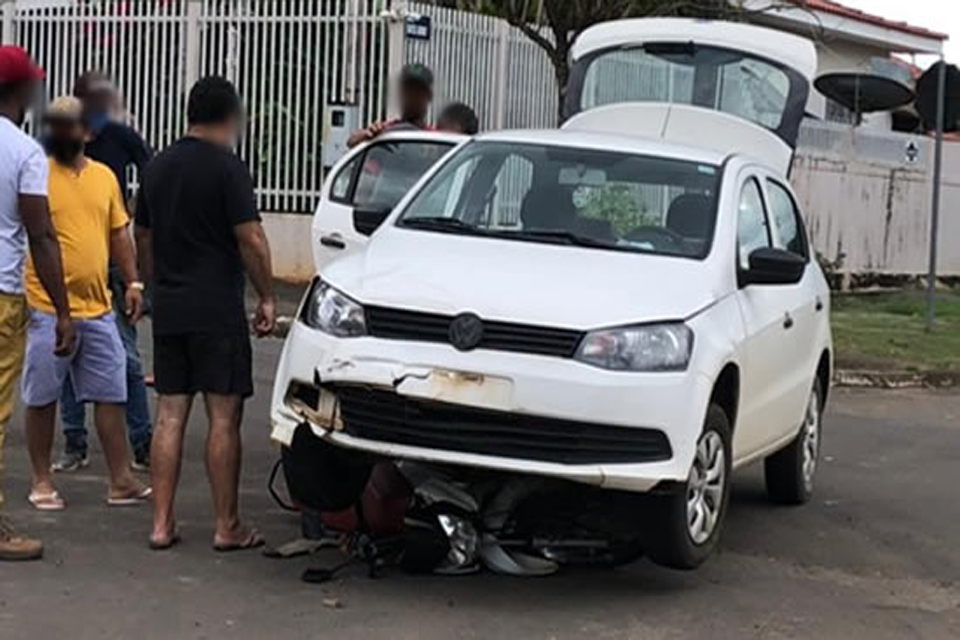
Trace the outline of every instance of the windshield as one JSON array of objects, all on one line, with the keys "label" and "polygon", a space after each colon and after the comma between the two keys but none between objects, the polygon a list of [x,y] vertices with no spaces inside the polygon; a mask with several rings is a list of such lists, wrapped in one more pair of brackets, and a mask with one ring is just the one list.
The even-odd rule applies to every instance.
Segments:
[{"label": "windshield", "polygon": [[571,99],[576,100],[576,108],[567,115],[606,105],[630,102],[653,102],[691,105],[716,110],[743,118],[777,133],[791,144],[806,102],[806,81],[795,72],[773,62],[739,51],[687,43],[651,43],[643,46],[602,51],[576,63]]},{"label": "windshield", "polygon": [[407,207],[398,224],[403,227],[458,234],[490,236],[506,239],[695,258],[705,258],[713,235],[720,170],[715,165],[622,153],[534,144],[475,142],[462,149],[438,172]]},{"label": "windshield", "polygon": [[403,141],[375,144],[356,162],[362,162],[356,182],[353,204],[358,207],[378,209],[392,209],[399,201],[429,168],[452,148],[453,144],[444,142]]}]

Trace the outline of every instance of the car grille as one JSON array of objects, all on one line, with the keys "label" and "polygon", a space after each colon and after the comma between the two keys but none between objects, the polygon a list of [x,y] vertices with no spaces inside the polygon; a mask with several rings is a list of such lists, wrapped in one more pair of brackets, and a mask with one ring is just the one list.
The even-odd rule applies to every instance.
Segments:
[{"label": "car grille", "polygon": [[564,464],[638,463],[668,460],[673,455],[666,434],[656,429],[610,426],[487,410],[440,402],[411,399],[390,391],[358,386],[337,386],[329,388],[338,395],[345,433],[358,438],[395,444],[458,452]]},{"label": "car grille", "polygon": [[[567,358],[573,358],[583,336],[582,332],[572,330],[499,322],[483,321],[483,335],[476,348]],[[443,343],[450,344],[449,329],[454,317],[443,315],[379,307],[364,307],[368,333],[376,338]]]}]

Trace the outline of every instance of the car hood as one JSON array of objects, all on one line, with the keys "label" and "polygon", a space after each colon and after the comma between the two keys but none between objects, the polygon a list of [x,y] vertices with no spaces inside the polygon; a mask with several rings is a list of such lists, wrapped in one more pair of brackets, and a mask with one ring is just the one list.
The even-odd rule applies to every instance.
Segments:
[{"label": "car hood", "polygon": [[485,319],[550,326],[584,329],[643,322],[689,318],[721,297],[719,284],[711,282],[706,261],[540,243],[473,237],[389,227],[377,232],[364,251],[332,263],[321,276],[331,285],[364,304],[446,314],[473,312]]}]

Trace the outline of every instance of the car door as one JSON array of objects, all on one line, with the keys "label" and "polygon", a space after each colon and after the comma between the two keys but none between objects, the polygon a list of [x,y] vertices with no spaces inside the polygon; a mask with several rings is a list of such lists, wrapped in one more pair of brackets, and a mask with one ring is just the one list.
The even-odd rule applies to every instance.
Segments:
[{"label": "car door", "polygon": [[[739,286],[737,296],[745,330],[741,383],[740,415],[734,438],[734,445],[737,457],[743,459],[763,450],[782,440],[797,427],[808,390],[801,394],[798,385],[797,369],[809,359],[810,344],[804,342],[802,336],[806,323],[803,310],[805,291],[802,279],[798,284],[782,285],[751,284]],[[766,174],[758,170],[745,173],[741,182],[738,217],[738,274],[749,272],[749,255],[757,249],[775,247],[780,241],[770,215],[765,186]]]},{"label": "car door", "polygon": [[789,309],[794,325],[790,339],[797,344],[797,357],[786,372],[791,404],[784,411],[795,416],[794,429],[799,425],[810,393],[820,356],[817,346],[818,326],[826,312],[826,301],[818,286],[819,280],[816,270],[811,263],[812,258],[808,240],[802,217],[794,195],[787,183],[772,174],[768,174],[763,182],[771,221],[774,247],[787,251],[803,259],[808,265],[794,293],[789,298]]},{"label": "car door", "polygon": [[315,264],[318,273],[333,260],[358,250],[364,246],[371,235],[419,178],[456,144],[457,140],[449,137],[419,135],[410,138],[394,134],[368,144],[354,151],[335,167],[327,184],[313,220],[312,235]]}]

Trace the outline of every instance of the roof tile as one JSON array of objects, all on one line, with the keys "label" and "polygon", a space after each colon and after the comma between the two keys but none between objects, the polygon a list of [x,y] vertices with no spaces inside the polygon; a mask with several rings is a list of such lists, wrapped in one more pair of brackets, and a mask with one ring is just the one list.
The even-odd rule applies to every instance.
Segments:
[{"label": "roof tile", "polygon": [[803,5],[809,9],[831,14],[901,32],[942,41],[949,39],[947,34],[937,32],[924,28],[911,25],[905,22],[896,21],[862,11],[842,4],[833,0],[798,0],[797,4]]}]

